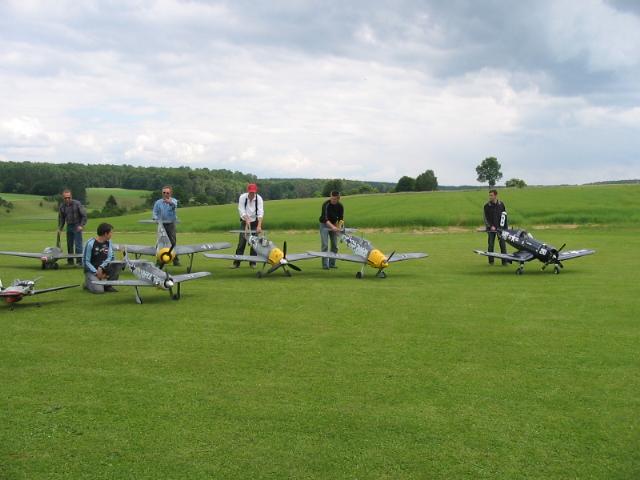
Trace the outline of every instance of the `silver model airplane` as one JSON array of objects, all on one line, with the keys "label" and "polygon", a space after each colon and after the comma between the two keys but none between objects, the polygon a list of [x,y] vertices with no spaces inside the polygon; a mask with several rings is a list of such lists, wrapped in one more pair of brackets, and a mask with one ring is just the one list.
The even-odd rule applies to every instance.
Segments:
[{"label": "silver model airplane", "polygon": [[[262,271],[257,271],[257,277],[261,278],[264,274],[268,275],[272,273],[281,267],[286,276],[291,276],[290,268],[296,271],[302,270],[291,262],[313,258],[313,255],[307,253],[287,255],[287,244],[285,240],[282,251],[271,241],[267,239],[263,231],[261,235],[256,235],[254,231],[246,230],[233,230],[232,233],[240,233],[244,234],[249,246],[255,250],[256,255],[218,254],[204,254],[205,257],[216,259],[221,259],[235,261],[244,261],[262,263],[263,267]],[[265,273],[263,269],[270,264],[270,268]]]},{"label": "silver model airplane", "polygon": [[34,288],[36,282],[42,277],[39,277],[33,280],[16,280],[8,287],[4,288],[0,280],[0,298],[4,299],[5,302],[11,305],[11,309],[13,310],[13,304],[19,302],[26,296],[31,296],[40,294],[79,286],[78,284],[72,285],[68,285],[36,290]]},{"label": "silver model airplane", "polygon": [[151,220],[140,220],[141,223],[157,223],[157,240],[155,246],[114,244],[113,249],[120,251],[126,251],[134,254],[137,258],[141,255],[151,255],[156,257],[157,265],[161,267],[173,261],[176,255],[188,255],[190,260],[187,273],[191,272],[194,254],[199,252],[219,250],[231,247],[230,243],[226,242],[197,244],[193,245],[172,245],[170,240],[162,223]]},{"label": "silver model airplane", "polygon": [[310,251],[309,253],[314,256],[332,259],[361,263],[362,267],[360,271],[355,274],[357,279],[363,278],[365,266],[368,265],[377,269],[376,277],[385,279],[386,275],[384,269],[388,267],[390,263],[427,257],[427,253],[396,253],[394,250],[390,255],[386,256],[378,249],[377,249],[366,239],[348,233],[355,230],[342,228],[339,234],[340,241],[344,243],[352,250],[353,254],[343,254],[339,253]]},{"label": "silver model airplane", "polygon": [[58,269],[59,267],[57,261],[61,259],[78,259],[82,258],[82,254],[65,254],[60,247],[60,234],[58,231],[56,246],[54,247],[46,247],[41,253],[33,252],[0,251],[0,255],[7,255],[32,258],[38,258],[41,262],[41,267],[43,270],[48,269]]},{"label": "silver model airplane", "polygon": [[[182,282],[193,280],[211,275],[211,272],[203,272],[189,273],[181,275],[172,275],[154,265],[154,263],[146,260],[129,260],[126,249],[124,252],[124,267],[129,269],[137,278],[130,280],[100,280],[92,282],[98,285],[109,286],[131,286],[135,288],[136,299],[136,303],[140,304],[144,303],[139,293],[138,287],[154,287],[168,291],[172,299],[179,300],[181,295],[180,286]],[[177,286],[177,293],[173,293],[173,286]],[[120,262],[111,262],[114,263],[122,263]]]}]

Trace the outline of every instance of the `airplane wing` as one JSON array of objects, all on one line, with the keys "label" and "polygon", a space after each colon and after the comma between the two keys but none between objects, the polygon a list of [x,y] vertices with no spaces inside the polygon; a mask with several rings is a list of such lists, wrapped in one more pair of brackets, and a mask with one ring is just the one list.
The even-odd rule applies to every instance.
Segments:
[{"label": "airplane wing", "polygon": [[82,258],[82,254],[58,254],[54,255],[42,253],[22,252],[4,251],[0,251],[0,254],[32,258],[36,258],[40,259],[44,256],[50,256],[56,259],[75,258]]},{"label": "airplane wing", "polygon": [[211,275],[211,272],[196,272],[194,273],[185,274],[179,275],[175,275],[170,278],[174,281],[174,283],[178,283],[192,280],[200,278]]},{"label": "airplane wing", "polygon": [[179,245],[175,246],[174,251],[177,255],[190,254],[207,251],[219,250],[220,249],[230,248],[231,244],[227,242],[220,242],[216,243],[209,243],[194,245]]},{"label": "airplane wing", "polygon": [[424,258],[428,256],[428,254],[424,253],[396,253],[387,261],[390,263],[396,262],[413,259],[417,259]]},{"label": "airplane wing", "polygon": [[133,245],[117,244],[113,244],[112,246],[114,250],[119,251],[123,251],[125,250],[129,253],[143,255],[151,255],[156,256],[156,248],[153,246]]},{"label": "airplane wing", "polygon": [[209,258],[218,259],[230,260],[235,261],[245,261],[254,262],[267,263],[267,261],[264,257],[247,255],[223,254],[209,254],[205,253],[204,256]]},{"label": "airplane wing", "polygon": [[76,287],[81,286],[78,284],[74,284],[76,285],[69,285],[57,287],[48,288],[44,289],[34,290],[30,293],[30,295],[34,295],[53,291],[59,290]]},{"label": "airplane wing", "polygon": [[359,263],[367,263],[367,260],[363,257],[355,255],[344,254],[329,252],[319,252],[309,251],[307,253],[313,256],[348,261]]},{"label": "airplane wing", "polygon": [[523,251],[518,251],[513,254],[505,254],[494,252],[487,252],[478,250],[474,250],[474,252],[480,255],[498,258],[515,262],[526,262],[531,260],[536,257],[532,253]]},{"label": "airplane wing", "polygon": [[138,279],[134,280],[99,280],[91,282],[97,285],[110,286],[154,286],[152,283],[143,281]]},{"label": "airplane wing", "polygon": [[44,255],[41,253],[17,252],[7,251],[0,251],[1,256],[2,255],[8,255],[24,257],[35,258],[40,258]]},{"label": "airplane wing", "polygon": [[596,250],[585,249],[580,250],[568,251],[562,251],[559,255],[559,261],[563,261],[584,256],[594,254]]},{"label": "airplane wing", "polygon": [[316,256],[309,253],[302,253],[298,254],[288,254],[287,257],[287,261],[289,262],[293,262],[307,259],[316,258]]}]

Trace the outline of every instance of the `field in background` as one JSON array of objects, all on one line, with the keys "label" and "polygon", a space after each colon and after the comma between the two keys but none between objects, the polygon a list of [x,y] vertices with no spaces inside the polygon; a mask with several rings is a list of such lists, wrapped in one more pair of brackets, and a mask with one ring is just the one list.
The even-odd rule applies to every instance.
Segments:
[{"label": "field in background", "polygon": [[[500,189],[500,197],[507,206],[511,225],[523,226],[528,228],[532,225],[563,224],[635,225],[640,224],[640,185],[606,185],[602,186],[560,187],[536,187],[521,189]],[[482,225],[482,207],[487,200],[485,190],[395,194],[361,195],[343,197],[347,225],[365,228],[388,228],[441,227],[451,226],[474,227]],[[316,229],[323,198],[272,201],[266,202],[265,227],[269,229]],[[227,230],[238,226],[238,214],[236,204],[185,208],[179,210],[180,225],[178,230],[199,232]],[[139,219],[150,218],[150,211],[130,216],[102,219],[98,221],[108,221],[122,231],[145,231],[150,227],[136,223]],[[50,228],[49,224],[34,222],[26,227],[21,220],[19,227],[8,224],[7,228],[21,229],[46,230]],[[96,227],[98,220],[92,220]]]},{"label": "field in background", "polygon": [[[9,224],[16,222],[23,228],[25,223],[32,222],[36,224],[41,221],[53,220],[54,228],[57,217],[56,203],[47,201],[42,196],[5,193],[0,193],[1,198],[14,204],[14,208],[8,213],[5,208],[0,208],[0,220]],[[86,206],[88,211],[95,210],[101,210],[109,196],[113,195],[119,206],[129,208],[141,206],[150,192],[142,190],[132,190],[113,188],[87,188],[88,202]],[[42,228],[49,228],[50,223],[43,223]]]}]

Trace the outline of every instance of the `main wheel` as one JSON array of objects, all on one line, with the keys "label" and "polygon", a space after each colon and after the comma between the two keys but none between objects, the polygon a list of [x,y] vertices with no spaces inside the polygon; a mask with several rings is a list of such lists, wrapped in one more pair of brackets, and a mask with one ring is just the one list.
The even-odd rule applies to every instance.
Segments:
[{"label": "main wheel", "polygon": [[59,269],[59,265],[56,263],[54,263],[52,268],[55,270],[58,270]]},{"label": "main wheel", "polygon": [[262,278],[263,276],[263,275],[262,271],[258,271],[256,274],[257,278]]},{"label": "main wheel", "polygon": [[363,275],[362,276],[362,272],[358,271],[356,274],[356,278],[359,279],[361,279]]},{"label": "main wheel", "polygon": [[519,268],[515,271],[516,275],[522,275],[523,273],[523,269],[521,268]]},{"label": "main wheel", "polygon": [[555,266],[554,269],[554,274],[556,274],[556,275],[560,273],[560,268],[557,266]]}]

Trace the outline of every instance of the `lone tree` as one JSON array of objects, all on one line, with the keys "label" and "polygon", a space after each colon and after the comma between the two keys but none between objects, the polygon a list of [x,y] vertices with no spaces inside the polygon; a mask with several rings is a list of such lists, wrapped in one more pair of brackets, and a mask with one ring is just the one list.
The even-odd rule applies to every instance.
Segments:
[{"label": "lone tree", "polygon": [[488,182],[490,187],[495,186],[496,182],[503,176],[500,170],[501,166],[495,157],[489,157],[484,159],[481,164],[476,167],[476,171],[478,176],[477,179],[478,182]]},{"label": "lone tree", "polygon": [[399,179],[394,191],[398,192],[415,191],[415,178],[404,176]]},{"label": "lone tree", "polygon": [[342,180],[338,179],[334,179],[326,182],[323,187],[322,194],[322,195],[326,197],[330,196],[330,195],[332,191],[336,191],[341,192],[343,188],[343,185]]},{"label": "lone tree", "polygon": [[425,172],[417,176],[415,180],[415,191],[432,191],[437,190],[438,185],[437,178],[435,175],[433,170],[426,170]]},{"label": "lone tree", "polygon": [[506,181],[505,185],[506,187],[510,187],[523,188],[527,186],[526,182],[524,180],[516,178],[512,178],[512,179]]}]

